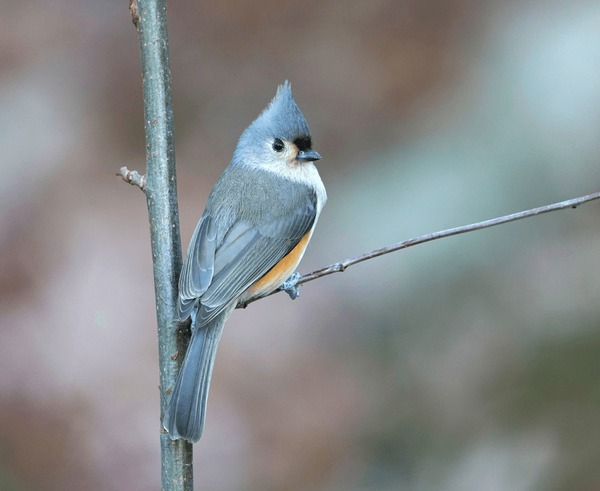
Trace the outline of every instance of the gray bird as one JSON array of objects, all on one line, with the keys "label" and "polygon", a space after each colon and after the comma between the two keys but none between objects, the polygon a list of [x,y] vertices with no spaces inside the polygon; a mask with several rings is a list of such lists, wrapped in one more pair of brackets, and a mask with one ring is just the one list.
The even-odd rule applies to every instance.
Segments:
[{"label": "gray bird", "polygon": [[182,438],[191,442],[199,441],[204,428],[208,393],[217,348],[225,321],[238,304],[266,295],[281,286],[294,272],[304,253],[327,197],[324,186],[313,162],[322,157],[313,149],[308,125],[292,96],[290,85],[287,81],[278,87],[276,95],[268,106],[240,137],[231,162],[217,182],[209,196],[206,208],[192,236],[179,280],[178,314],[181,321],[192,317],[192,336],[163,420],[163,425],[173,439]]}]

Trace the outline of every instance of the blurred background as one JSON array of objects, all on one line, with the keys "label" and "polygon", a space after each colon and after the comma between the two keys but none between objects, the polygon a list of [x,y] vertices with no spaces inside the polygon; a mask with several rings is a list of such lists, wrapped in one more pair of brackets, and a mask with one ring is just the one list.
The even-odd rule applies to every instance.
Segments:
[{"label": "blurred background", "polygon": [[[423,245],[377,259],[304,286],[299,301],[278,294],[234,313],[227,324],[216,363],[205,435],[194,448],[196,488],[215,490],[600,490],[600,203]],[[312,131],[329,200],[300,271],[306,272],[392,242],[593,192],[600,189],[600,4],[590,1],[346,0],[258,1],[250,5],[224,0],[217,2],[169,2],[169,21],[182,238],[185,248],[212,186],[229,160],[238,137],[274,95],[277,84],[288,78]],[[143,172],[145,151],[138,39],[125,2],[58,0],[52,2],[3,0],[0,30],[0,490],[159,490],[160,477],[157,344],[147,212],[143,194],[114,175],[123,164]]]}]

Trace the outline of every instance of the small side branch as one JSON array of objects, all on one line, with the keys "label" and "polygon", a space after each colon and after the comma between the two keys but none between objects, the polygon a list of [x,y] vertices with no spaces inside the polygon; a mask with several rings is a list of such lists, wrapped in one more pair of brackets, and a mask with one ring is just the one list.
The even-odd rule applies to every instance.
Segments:
[{"label": "small side branch", "polygon": [[[595,200],[600,199],[600,191],[591,194],[568,200],[488,220],[432,233],[403,241],[365,253],[361,255],[338,262],[300,277],[297,282],[298,286],[328,275],[343,272],[349,267],[364,261],[423,243],[443,238],[475,231],[547,213],[568,208],[575,208],[584,203]],[[244,308],[255,299],[237,307]],[[280,288],[270,294],[278,293],[284,289]]]},{"label": "small side branch", "polygon": [[137,0],[130,0],[130,3],[129,8],[132,21],[135,27],[137,32],[140,33],[140,20],[138,10]]},{"label": "small side branch", "polygon": [[119,172],[114,174],[121,177],[122,179],[130,184],[139,187],[145,194],[146,188],[146,176],[140,174],[136,170],[131,171],[125,166],[120,168]]}]

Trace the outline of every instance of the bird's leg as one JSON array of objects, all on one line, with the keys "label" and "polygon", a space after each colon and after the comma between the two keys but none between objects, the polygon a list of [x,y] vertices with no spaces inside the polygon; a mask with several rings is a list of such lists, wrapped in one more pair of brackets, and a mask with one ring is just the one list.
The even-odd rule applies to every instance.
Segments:
[{"label": "bird's leg", "polygon": [[288,279],[284,281],[280,288],[285,291],[289,295],[292,300],[294,300],[299,297],[300,294],[298,282],[301,276],[299,272],[294,272]]}]

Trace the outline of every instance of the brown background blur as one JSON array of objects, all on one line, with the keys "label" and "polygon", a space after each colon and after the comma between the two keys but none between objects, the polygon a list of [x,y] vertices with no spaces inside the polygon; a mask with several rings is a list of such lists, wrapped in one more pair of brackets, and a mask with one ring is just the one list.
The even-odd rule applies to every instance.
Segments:
[{"label": "brown background blur", "polygon": [[[216,361],[205,436],[194,448],[197,489],[218,490],[600,490],[600,204],[594,204],[425,245],[383,257],[305,286],[297,302],[279,294],[235,313],[228,322]],[[213,184],[229,160],[238,136],[272,98],[277,84],[288,78],[311,127],[329,200],[301,269],[302,273],[395,241],[592,192],[600,189],[600,8],[597,2],[424,0],[169,2],[169,20],[182,237],[186,245]],[[147,214],[143,194],[113,175],[122,164],[143,171],[145,149],[138,42],[125,1],[73,0],[2,0],[0,24],[0,490],[158,490],[160,476],[157,348]]]}]

